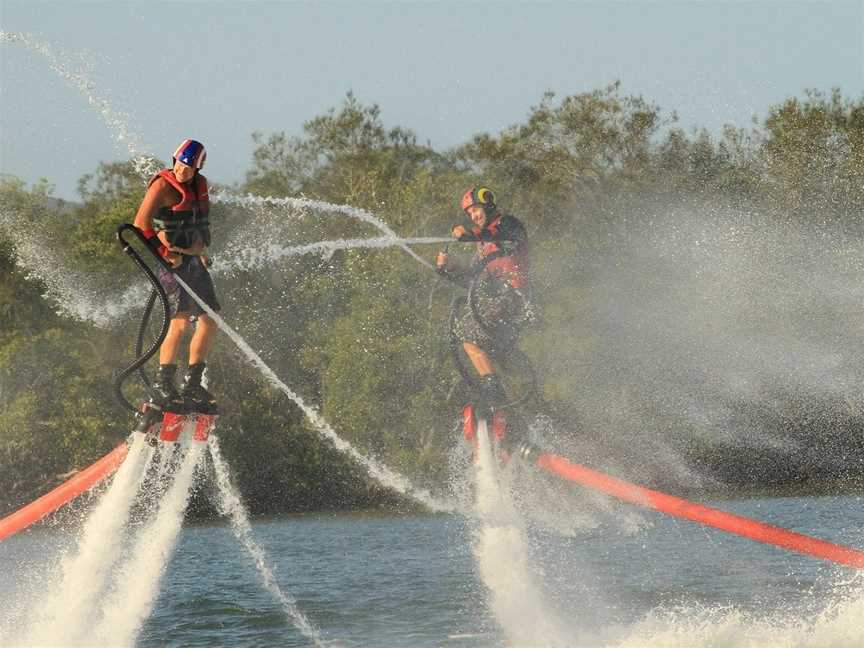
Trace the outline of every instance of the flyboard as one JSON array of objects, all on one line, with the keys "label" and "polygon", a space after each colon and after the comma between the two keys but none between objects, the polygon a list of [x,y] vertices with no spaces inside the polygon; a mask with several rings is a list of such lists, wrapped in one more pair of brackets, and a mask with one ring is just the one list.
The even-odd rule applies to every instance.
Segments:
[{"label": "flyboard", "polygon": [[[148,388],[150,383],[142,367],[159,348],[168,330],[168,315],[167,295],[156,277],[140,256],[123,237],[124,233],[131,230],[149,250],[153,251],[141,232],[132,225],[126,224],[118,228],[117,237],[124,250],[148,278],[153,286],[153,290],[148,301],[140,324],[136,346],[136,360],[118,375],[115,381],[115,394],[124,406],[135,414],[137,421],[136,432],[144,434],[149,445],[156,445],[160,442],[175,443],[185,434],[195,442],[206,442],[218,419],[217,412],[169,411],[161,407],[152,399],[137,408],[126,399],[122,392],[123,382],[134,372],[138,371]],[[125,441],[98,460],[46,494],[0,520],[0,541],[30,526],[97,485],[116,471],[129,453]],[[161,301],[164,316],[161,333],[148,350],[142,353],[143,340],[152,310],[158,297]],[[154,258],[170,271],[170,266],[160,257],[154,253]]]}]

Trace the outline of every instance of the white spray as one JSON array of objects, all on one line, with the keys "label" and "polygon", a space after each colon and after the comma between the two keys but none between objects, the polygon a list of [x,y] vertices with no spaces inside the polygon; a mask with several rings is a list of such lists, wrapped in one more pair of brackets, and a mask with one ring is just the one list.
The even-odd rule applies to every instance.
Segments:
[{"label": "white spray", "polygon": [[[102,619],[92,635],[93,642],[102,645],[130,646],[134,644],[138,633],[151,611],[159,590],[159,584],[178,537],[192,490],[193,477],[204,448],[204,444],[192,442],[154,519],[140,531],[131,553],[131,559],[120,572],[113,594],[106,604]],[[185,444],[182,440],[191,437],[191,430],[185,429],[181,438],[181,446]]]},{"label": "white spray", "polygon": [[288,593],[281,589],[272,571],[268,566],[265,552],[253,539],[247,511],[232,482],[228,466],[221,456],[221,451],[216,437],[211,435],[207,441],[213,462],[217,487],[220,495],[219,504],[220,513],[228,516],[234,535],[252,559],[264,586],[280,603],[291,623],[318,648],[333,644],[324,642],[320,632],[298,608],[296,600]]},{"label": "white spray", "polygon": [[141,137],[129,127],[129,114],[117,112],[112,106],[109,100],[97,91],[94,84],[88,77],[87,69],[75,70],[71,69],[66,62],[72,58],[67,54],[58,55],[47,43],[39,42],[26,33],[0,31],[0,42],[19,43],[29,50],[42,55],[47,61],[50,68],[72,87],[76,89],[99,114],[112,134],[116,143],[127,151],[133,158],[133,165],[141,177],[148,177],[154,174],[162,165],[150,155],[140,153],[145,149]]},{"label": "white spray", "polygon": [[476,484],[476,503],[480,526],[475,532],[473,550],[483,580],[489,591],[491,608],[511,644],[518,646],[559,646],[572,645],[572,639],[568,638],[561,624],[544,600],[531,572],[521,521],[506,492],[500,487],[495,460],[487,431],[486,422],[481,420],[477,429]]},{"label": "white spray", "polygon": [[250,194],[238,196],[225,192],[211,194],[211,199],[216,202],[246,206],[265,205],[271,205],[285,207],[296,210],[302,210],[313,209],[328,212],[340,213],[372,225],[387,236],[391,240],[396,241],[401,248],[414,259],[429,269],[434,270],[434,266],[418,255],[405,243],[398,243],[401,239],[388,225],[367,211],[348,205],[341,205],[304,198],[284,197],[280,198],[270,197],[261,197]]},{"label": "white spray", "polygon": [[175,277],[178,282],[199,305],[230,338],[244,354],[253,366],[260,370],[267,380],[288,396],[306,415],[318,431],[338,450],[350,456],[364,467],[370,475],[384,485],[398,492],[412,497],[432,510],[438,512],[453,510],[451,506],[437,499],[426,490],[414,487],[407,478],[363,455],[347,441],[341,438],[321,416],[315,407],[309,405],[297,394],[291,390],[243,339],[179,277]]},{"label": "white spray", "polygon": [[394,238],[386,237],[359,239],[340,239],[293,246],[282,246],[274,243],[258,246],[253,249],[247,248],[237,253],[226,263],[221,255],[219,261],[213,265],[214,274],[225,272],[253,270],[269,266],[273,263],[291,257],[314,253],[319,254],[325,259],[329,259],[336,251],[347,249],[382,249],[387,247],[420,244],[446,243],[452,239],[436,237]]},{"label": "white spray", "polygon": [[66,642],[88,627],[95,600],[100,593],[111,568],[120,556],[122,531],[128,520],[130,508],[153,453],[144,442],[143,435],[136,434],[126,458],[115,475],[107,492],[103,495],[85,523],[76,552],[73,556],[64,557],[61,562],[62,580],[36,607],[31,625],[33,630],[25,642],[29,644],[46,644]]}]

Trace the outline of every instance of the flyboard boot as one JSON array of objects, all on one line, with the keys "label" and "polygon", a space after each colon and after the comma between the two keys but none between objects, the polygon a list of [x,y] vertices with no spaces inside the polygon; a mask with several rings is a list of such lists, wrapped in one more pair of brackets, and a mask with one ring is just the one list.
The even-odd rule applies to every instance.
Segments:
[{"label": "flyboard boot", "polygon": [[150,401],[142,405],[136,430],[147,435],[147,442],[151,445],[156,445],[158,438],[159,424],[163,421],[163,416],[169,412],[179,413],[183,411],[184,404],[183,399],[175,387],[174,380],[178,365],[173,364],[159,365],[155,380],[151,386],[151,397]]},{"label": "flyboard boot", "polygon": [[189,365],[180,394],[184,403],[186,411],[190,413],[217,414],[217,405],[214,396],[210,393],[201,385],[201,381],[206,364],[202,362]]},{"label": "flyboard boot", "polygon": [[499,443],[503,441],[505,437],[506,420],[504,412],[501,408],[507,400],[503,385],[499,377],[495,374],[488,374],[479,378],[479,391],[476,395],[474,403],[467,404],[463,409],[463,436],[476,447],[476,432],[480,420],[486,420],[487,429]]},{"label": "flyboard boot", "polygon": [[514,455],[518,455],[528,462],[535,460],[537,449],[527,441],[527,431],[522,415],[509,409],[505,410],[507,399],[506,393],[499,377],[495,373],[480,377],[481,392],[476,396],[476,401],[465,406],[463,410],[463,431],[465,439],[473,444],[476,450],[478,424],[481,419],[487,421],[487,430],[499,444],[501,460],[505,463]]},{"label": "flyboard boot", "polygon": [[206,441],[216,422],[216,405],[214,397],[202,387],[200,383],[204,368],[204,363],[190,366],[184,381],[184,385],[179,393],[174,385],[174,376],[176,372],[176,365],[162,365],[152,386],[153,394],[151,401],[143,406],[138,429],[147,435],[147,442],[154,446],[159,441],[176,442],[189,423],[192,436],[197,441]]},{"label": "flyboard boot", "polygon": [[203,373],[206,367],[206,363],[200,362],[189,366],[180,391],[187,415],[170,426],[163,422],[163,430],[160,437],[164,440],[176,440],[182,428],[187,422],[194,425],[193,439],[197,441],[206,441],[210,433],[215,427],[218,412],[215,398],[201,384]]}]

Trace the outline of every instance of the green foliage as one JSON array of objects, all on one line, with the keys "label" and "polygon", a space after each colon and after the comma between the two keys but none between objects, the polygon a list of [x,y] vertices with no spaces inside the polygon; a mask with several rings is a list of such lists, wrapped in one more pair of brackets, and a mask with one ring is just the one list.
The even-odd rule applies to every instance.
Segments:
[{"label": "green foliage", "polygon": [[[464,189],[481,182],[494,188],[503,207],[525,221],[531,238],[535,296],[543,316],[536,329],[525,334],[521,346],[541,369],[548,408],[576,417],[567,404],[580,385],[581,358],[598,342],[578,326],[586,318],[584,257],[614,255],[605,232],[620,214],[644,214],[653,206],[698,203],[759,206],[770,218],[859,219],[864,200],[864,103],[813,91],[770,108],[766,121],[749,129],[728,127],[719,137],[698,129],[688,133],[675,126],[676,118],[640,97],[623,95],[618,84],[561,98],[547,92],[522,121],[497,134],[480,134],[453,151],[439,152],[418,143],[410,129],[385,127],[381,109],[347,94],[342,105],[305,123],[300,136],[255,133],[252,163],[241,190],[263,195],[308,197],[370,210],[403,236],[440,236],[465,219],[457,204]],[[287,261],[274,270],[246,270],[216,278],[229,320],[247,306],[253,313],[241,332],[267,341],[268,359],[305,399],[318,406],[341,435],[394,468],[421,480],[439,476],[452,443],[455,405],[445,400],[455,372],[447,358],[446,317],[452,290],[397,249],[343,252],[324,260],[312,255]],[[7,235],[15,228],[30,228],[61,262],[87,269],[96,281],[130,282],[136,273],[113,240],[116,225],[131,221],[146,188],[131,163],[105,163],[78,183],[83,203],[72,206],[53,199],[46,180],[30,188],[11,176],[0,179],[0,491],[7,494],[0,507],[8,508],[29,498],[60,474],[90,462],[123,436],[128,424],[109,397],[112,373],[130,353],[133,324],[127,321],[110,332],[58,317],[41,295],[43,287],[13,264],[21,238]],[[272,390],[221,338],[210,360],[212,378],[226,411],[222,425],[223,448],[254,511],[268,512],[363,505],[387,500],[365,473],[322,440],[285,396]],[[373,235],[367,224],[306,214],[279,226],[302,242]],[[242,210],[214,207],[214,241],[228,251],[249,241],[231,238],[250,218]],[[691,456],[720,466],[729,455],[714,446],[693,442]],[[253,237],[269,244],[269,231],[252,229]],[[432,262],[435,250],[417,249]]]},{"label": "green foliage", "polygon": [[137,173],[132,163],[101,163],[95,173],[86,175],[79,181],[79,192],[85,202],[70,215],[69,236],[68,240],[69,252],[73,260],[96,273],[109,273],[129,277],[133,276],[134,268],[125,258],[120,247],[111,239],[106,239],[105,233],[114,232],[120,224],[132,222],[146,189],[146,184]]},{"label": "green foliage", "polygon": [[793,97],[772,108],[765,124],[766,140],[760,152],[767,201],[796,216],[817,212],[853,214],[862,210],[864,203],[864,98],[855,103],[844,99],[836,89],[829,97],[815,91],[808,92],[803,101]]}]

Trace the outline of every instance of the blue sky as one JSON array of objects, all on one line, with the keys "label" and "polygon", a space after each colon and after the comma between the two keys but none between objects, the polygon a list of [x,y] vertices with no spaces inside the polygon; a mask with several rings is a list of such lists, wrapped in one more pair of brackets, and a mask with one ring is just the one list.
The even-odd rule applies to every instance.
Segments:
[{"label": "blue sky", "polygon": [[[703,126],[717,132],[724,123],[746,125],[754,115],[763,119],[769,107],[808,88],[841,88],[847,97],[858,100],[864,93],[864,2],[847,0],[794,2],[739,1],[517,2],[186,2],[1,0],[0,31],[25,33],[46,44],[72,69],[88,64],[87,78],[140,139],[143,149],[165,159],[185,136],[201,139],[208,148],[207,176],[216,182],[241,181],[251,162],[251,131],[300,133],[303,122],[339,105],[349,89],[365,104],[379,103],[386,126],[405,126],[440,150],[455,146],[479,132],[496,132],[523,119],[548,89],[564,95],[591,90],[620,79],[624,93],[641,95],[667,112],[676,111],[684,128]],[[16,43],[0,43],[0,170],[31,182],[47,176],[61,198],[74,198],[77,179],[103,161],[129,157],[95,109],[48,67],[46,58]]]}]

